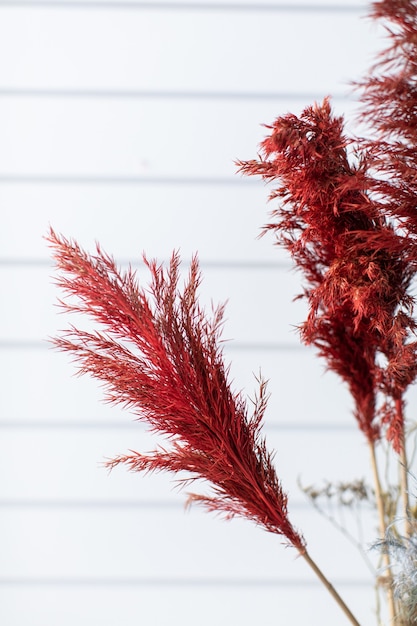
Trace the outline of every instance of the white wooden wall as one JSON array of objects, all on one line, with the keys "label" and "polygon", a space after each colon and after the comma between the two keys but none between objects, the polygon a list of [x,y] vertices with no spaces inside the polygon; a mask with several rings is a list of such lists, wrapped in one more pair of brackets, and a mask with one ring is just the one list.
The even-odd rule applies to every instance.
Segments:
[{"label": "white wooden wall", "polygon": [[[305,534],[310,551],[352,607],[363,625],[375,624],[372,578],[355,549],[308,505],[296,482],[312,483],[327,478],[349,480],[367,475],[367,450],[363,438],[355,431],[347,391],[309,351],[300,347],[293,326],[303,320],[304,306],[291,300],[299,292],[299,277],[291,271],[284,253],[272,247],[272,237],[256,238],[267,217],[267,190],[259,180],[243,180],[235,171],[234,158],[253,158],[266,131],[261,125],[288,111],[296,112],[331,93],[336,110],[351,116],[354,106],[347,83],[366,70],[379,44],[377,29],[364,19],[367,9],[365,1],[291,3],[223,2],[57,1],[0,2],[0,270],[2,290],[0,322],[0,623],[6,626],[111,626],[144,625],[219,626],[265,624],[324,626],[348,623],[302,561],[277,539],[242,519],[226,523],[195,508],[184,512],[185,494],[177,491],[170,477],[129,474],[122,466],[109,475],[101,466],[102,460],[133,448],[152,449],[155,443],[127,412],[102,404],[100,387],[91,379],[75,377],[69,358],[50,349],[46,340],[70,322],[54,306],[58,294],[52,283],[52,266],[43,236],[50,225],[92,251],[96,240],[120,262],[139,262],[142,252],[162,260],[179,248],[185,262],[198,250],[205,277],[201,295],[205,302],[229,300],[225,336],[235,384],[252,396],[259,368],[270,381],[271,400],[265,430],[271,448],[276,450],[277,469],[290,496],[290,517]],[[371,525],[365,539],[377,533]]]}]

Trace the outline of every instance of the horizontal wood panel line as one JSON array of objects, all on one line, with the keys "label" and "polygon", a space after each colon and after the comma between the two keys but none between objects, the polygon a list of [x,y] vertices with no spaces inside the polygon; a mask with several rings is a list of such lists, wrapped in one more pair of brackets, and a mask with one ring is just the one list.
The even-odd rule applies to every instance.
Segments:
[{"label": "horizontal wood panel line", "polygon": [[350,4],[287,4],[227,2],[169,2],[157,1],[153,2],[136,0],[126,2],[122,0],[118,1],[70,0],[0,0],[0,7],[17,8],[37,8],[66,9],[127,10],[180,11],[208,11],[249,12],[310,13],[364,13],[363,7]]},{"label": "horizontal wood panel line", "polygon": [[[87,419],[82,421],[78,418],[73,420],[63,420],[58,418],[54,421],[50,420],[29,420],[13,419],[0,421],[0,429],[9,430],[18,430],[22,429],[35,430],[111,430],[144,429],[147,427],[143,423],[136,419],[132,421],[122,422],[105,422],[101,421],[93,422]],[[266,431],[284,431],[289,432],[293,431],[314,432],[351,431],[357,429],[355,423],[330,423],[304,422],[272,423],[267,420],[264,427]]]},{"label": "horizontal wood panel line", "polygon": [[[302,351],[307,352],[306,347],[301,344],[294,343],[255,342],[226,341],[222,342],[228,351],[262,351],[273,352]],[[44,341],[38,340],[0,339],[0,349],[6,350],[50,350],[55,348],[46,338]]]},{"label": "horizontal wood panel line", "polygon": [[[179,501],[168,500],[150,501],[133,501],[99,500],[95,501],[91,500],[41,500],[43,499],[0,500],[0,508],[20,509],[24,508],[49,509],[121,509],[156,509],[171,509],[183,511],[186,507],[185,502],[188,494],[184,494],[183,498]],[[313,510],[312,505],[308,502],[293,502],[289,504],[289,508],[293,510]]]},{"label": "horizontal wood panel line", "polygon": [[[312,579],[306,580],[282,578],[245,578],[223,577],[214,578],[191,577],[187,578],[181,577],[155,577],[151,578],[139,577],[114,578],[98,577],[57,577],[0,577],[0,586],[6,586],[75,587],[90,587],[94,586],[105,587],[126,587],[130,586],[163,587],[257,587],[314,587],[321,586],[320,581]],[[356,578],[338,578],[331,580],[333,584],[345,587],[362,587],[373,584],[372,580]]]},{"label": "horizontal wood panel line", "polygon": [[[230,260],[223,259],[213,260],[209,260],[199,259],[199,265],[201,269],[208,269],[234,271],[245,270],[243,271],[288,270],[293,266],[289,262],[281,261],[262,261],[238,259]],[[0,259],[0,267],[9,268],[23,268],[48,267],[53,268],[55,265],[52,259],[45,258],[4,257]],[[126,259],[117,257],[116,261],[119,266],[145,267],[144,261],[133,259]],[[181,259],[182,266],[185,270],[191,263],[190,259]],[[166,259],[158,259],[158,261],[165,265],[170,262]]]},{"label": "horizontal wood panel line", "polygon": [[[212,90],[208,91],[178,90],[134,90],[112,89],[38,88],[12,88],[0,87],[0,97],[24,97],[47,98],[81,98],[104,99],[161,99],[165,100],[176,99],[201,100],[260,100],[291,101],[300,100],[308,102],[323,99],[323,94],[315,93],[289,92],[233,92]],[[332,94],[332,100],[350,100],[349,96],[342,94]]]},{"label": "horizontal wood panel line", "polygon": [[99,175],[74,175],[34,174],[0,174],[0,183],[9,184],[48,184],[71,185],[144,185],[169,186],[264,186],[263,182],[257,179],[245,177],[239,175],[227,177],[214,176],[212,177],[197,176],[193,177],[183,176],[157,176],[153,177],[137,176]]}]

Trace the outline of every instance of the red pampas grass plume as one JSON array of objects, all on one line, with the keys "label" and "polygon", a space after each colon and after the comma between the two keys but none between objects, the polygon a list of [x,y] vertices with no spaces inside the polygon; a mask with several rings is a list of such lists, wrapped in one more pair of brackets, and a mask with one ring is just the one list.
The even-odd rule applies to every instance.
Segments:
[{"label": "red pampas grass plume", "polygon": [[110,468],[124,462],[132,471],[153,471],[186,472],[190,480],[198,478],[208,482],[213,490],[210,495],[189,495],[189,501],[203,504],[211,511],[223,513],[227,517],[240,516],[249,519],[271,532],[282,536],[302,554],[305,549],[304,539],[294,528],[288,517],[287,499],[273,465],[273,456],[267,449],[261,431],[267,400],[265,381],[261,381],[252,415],[241,395],[231,390],[220,341],[224,307],[217,308],[210,319],[199,305],[197,292],[201,279],[197,258],[192,259],[188,279],[180,291],[179,256],[173,253],[168,269],[145,259],[150,275],[150,286],[142,286],[131,269],[121,273],[114,261],[97,246],[96,255],[90,256],[74,242],[59,236],[52,229],[48,237],[58,268],[57,284],[68,296],[60,303],[65,311],[86,314],[101,326],[101,330],[90,332],[72,328],[53,341],[58,348],[73,355],[80,373],[89,373],[104,384],[107,400],[126,406],[156,434],[164,435],[164,443],[151,454],[132,453],[116,457],[108,463]]}]

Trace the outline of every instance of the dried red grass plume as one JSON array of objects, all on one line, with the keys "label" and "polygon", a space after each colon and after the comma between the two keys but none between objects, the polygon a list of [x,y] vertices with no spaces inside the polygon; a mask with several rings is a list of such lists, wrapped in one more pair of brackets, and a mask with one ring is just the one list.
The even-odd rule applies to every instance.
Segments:
[{"label": "dried red grass plume", "polygon": [[401,226],[413,237],[417,236],[417,214],[416,210],[417,180],[415,174],[417,166],[417,96],[416,73],[417,43],[417,2],[413,0],[383,0],[373,4],[371,17],[384,25],[388,34],[389,46],[378,55],[376,63],[371,69],[369,75],[355,85],[360,91],[360,98],[363,106],[359,119],[368,126],[370,138],[360,141],[362,150],[367,151],[370,163],[377,176],[373,186],[387,214],[400,221]]},{"label": "dried red grass plume", "polygon": [[260,432],[267,401],[265,384],[262,380],[251,417],[242,396],[231,391],[220,345],[223,307],[216,308],[210,320],[198,303],[197,292],[201,279],[196,257],[192,260],[189,276],[181,292],[179,288],[179,257],[174,253],[168,269],[144,259],[151,275],[151,282],[148,288],[140,286],[133,271],[120,272],[112,259],[97,246],[96,256],[90,256],[75,243],[57,235],[51,230],[47,239],[53,248],[59,274],[57,284],[67,295],[75,297],[75,301],[61,303],[66,311],[87,314],[102,326],[103,331],[90,333],[73,328],[54,341],[57,347],[72,354],[78,363],[80,373],[88,373],[104,383],[109,401],[127,406],[154,431],[166,436],[166,445],[146,455],[135,452],[117,457],[109,463],[110,468],[124,462],[133,471],[168,470],[175,473],[186,471],[191,480],[201,478],[212,484],[213,496],[190,495],[190,501],[203,503],[209,510],[224,513],[228,518],[236,515],[251,519],[269,531],[282,535],[299,551],[304,552],[304,540],[288,520],[287,500]]},{"label": "dried red grass plume", "polygon": [[280,204],[271,214],[272,220],[264,227],[264,231],[273,230],[278,244],[288,249],[297,267],[303,272],[305,283],[303,296],[309,300],[309,316],[300,329],[303,343],[315,345],[331,369],[347,383],[355,404],[355,415],[359,426],[371,443],[378,440],[384,427],[396,450],[400,449],[404,425],[402,408],[404,391],[415,379],[417,373],[416,344],[410,340],[416,325],[411,315],[414,301],[408,290],[415,271],[414,253],[407,238],[397,233],[370,194],[374,181],[369,173],[366,157],[357,157],[354,165],[349,158],[348,147],[352,142],[343,135],[343,118],[332,115],[329,99],[305,109],[299,117],[290,114],[279,117],[269,129],[271,134],[262,142],[259,159],[237,163],[245,175],[260,175],[265,181],[279,183],[270,195],[270,199],[279,198]]}]

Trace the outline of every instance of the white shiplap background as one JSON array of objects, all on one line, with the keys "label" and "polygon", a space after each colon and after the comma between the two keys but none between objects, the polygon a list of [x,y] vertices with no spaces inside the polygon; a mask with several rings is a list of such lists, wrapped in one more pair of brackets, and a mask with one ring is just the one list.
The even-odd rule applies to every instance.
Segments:
[{"label": "white shiplap background", "polygon": [[[292,326],[303,320],[304,306],[291,300],[299,291],[299,277],[290,271],[285,254],[272,246],[272,238],[256,239],[267,215],[267,190],[261,182],[236,176],[234,158],[253,158],[265,131],[261,125],[333,93],[335,110],[351,115],[355,108],[347,83],[364,72],[380,43],[377,29],[364,19],[367,9],[364,0],[328,3],[185,2],[0,1],[0,270],[2,287],[0,337],[0,623],[9,626],[240,625],[266,624],[324,626],[348,623],[293,550],[283,548],[279,540],[241,519],[226,523],[195,508],[184,512],[185,494],[176,490],[168,475],[139,476],[119,468],[109,475],[101,465],[103,459],[132,449],[152,449],[155,443],[127,412],[101,404],[101,392],[94,380],[77,378],[67,356],[52,351],[46,340],[70,321],[57,313],[52,266],[43,236],[50,225],[92,251],[96,240],[121,263],[136,261],[142,278],[141,253],[167,260],[174,248],[180,250],[185,262],[198,250],[204,275],[202,300],[229,301],[224,337],[234,339],[225,346],[236,387],[253,394],[259,368],[270,381],[271,400],[265,431],[290,501],[290,518],[304,532],[311,552],[347,600],[363,625],[376,624],[372,578],[355,549],[309,506],[296,484],[298,476],[306,484],[328,478],[348,480],[368,475],[366,445],[354,426],[347,392],[299,342]],[[365,532],[365,541],[375,534],[372,521]]]}]

